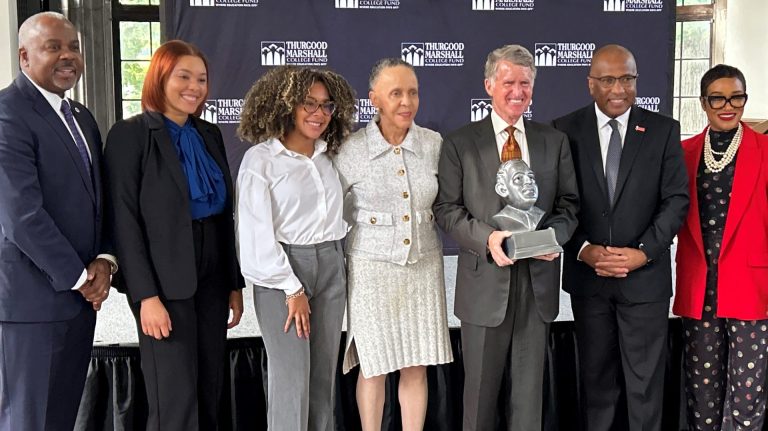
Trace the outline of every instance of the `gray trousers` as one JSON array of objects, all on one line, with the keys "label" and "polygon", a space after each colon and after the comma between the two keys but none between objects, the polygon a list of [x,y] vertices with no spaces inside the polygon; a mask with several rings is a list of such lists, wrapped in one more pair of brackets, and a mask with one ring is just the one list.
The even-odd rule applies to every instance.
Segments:
[{"label": "gray trousers", "polygon": [[267,412],[268,429],[275,431],[330,431],[335,429],[334,417],[335,381],[343,316],[346,302],[346,278],[343,252],[340,241],[332,241],[309,246],[283,245],[292,268],[305,290],[311,310],[309,340],[297,338],[294,324],[286,334],[283,330],[287,317],[284,291],[254,286],[254,300],[256,313],[268,357],[267,398]]},{"label": "gray trousers", "polygon": [[[498,429],[498,399],[501,395],[506,401],[506,429],[513,431],[541,431],[544,366],[548,326],[538,314],[532,289],[527,262],[523,261],[513,264],[506,316],[498,327],[483,327],[462,322],[461,329],[465,377],[463,400],[463,431],[481,431]],[[509,379],[504,379],[505,367],[509,373]]]}]

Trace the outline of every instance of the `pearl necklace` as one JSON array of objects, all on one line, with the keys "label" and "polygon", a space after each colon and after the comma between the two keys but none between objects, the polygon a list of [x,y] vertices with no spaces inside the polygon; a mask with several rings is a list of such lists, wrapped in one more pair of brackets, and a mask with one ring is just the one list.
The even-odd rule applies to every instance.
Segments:
[{"label": "pearl necklace", "polygon": [[[738,128],[738,129],[729,145],[724,152],[713,151],[710,140],[709,128],[706,129],[704,144],[704,159],[707,169],[715,173],[721,172],[734,158],[742,140],[743,128],[740,122]],[[722,156],[719,160],[715,160],[714,155]]]}]

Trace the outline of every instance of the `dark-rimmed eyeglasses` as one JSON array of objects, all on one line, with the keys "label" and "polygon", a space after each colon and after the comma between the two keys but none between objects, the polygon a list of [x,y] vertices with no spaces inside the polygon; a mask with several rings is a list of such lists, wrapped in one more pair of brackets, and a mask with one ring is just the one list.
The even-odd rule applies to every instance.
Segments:
[{"label": "dark-rimmed eyeglasses", "polygon": [[303,108],[307,113],[311,114],[316,112],[320,107],[323,113],[329,116],[333,115],[335,111],[336,107],[334,102],[329,101],[324,103],[320,103],[314,100],[305,100],[302,104]]},{"label": "dark-rimmed eyeglasses", "polygon": [[608,76],[597,77],[588,75],[589,78],[598,81],[600,85],[604,88],[610,88],[614,86],[618,81],[621,86],[627,88],[632,86],[636,81],[639,75],[624,75],[620,77]]},{"label": "dark-rimmed eyeglasses", "polygon": [[740,108],[744,107],[746,103],[748,98],[748,94],[736,94],[727,99],[725,96],[713,95],[703,97],[711,109],[719,109],[724,108],[728,102],[734,108]]}]

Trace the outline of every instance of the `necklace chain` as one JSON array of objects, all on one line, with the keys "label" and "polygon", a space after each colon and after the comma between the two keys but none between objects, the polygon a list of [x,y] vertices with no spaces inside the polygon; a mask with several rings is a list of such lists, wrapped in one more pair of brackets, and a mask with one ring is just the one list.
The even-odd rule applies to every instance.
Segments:
[{"label": "necklace chain", "polygon": [[[705,133],[704,146],[704,159],[707,169],[715,173],[721,172],[734,158],[742,140],[743,126],[739,123],[738,129],[729,145],[724,152],[719,152],[712,149],[709,131],[709,127]],[[715,160],[715,155],[720,156],[720,160]]]}]

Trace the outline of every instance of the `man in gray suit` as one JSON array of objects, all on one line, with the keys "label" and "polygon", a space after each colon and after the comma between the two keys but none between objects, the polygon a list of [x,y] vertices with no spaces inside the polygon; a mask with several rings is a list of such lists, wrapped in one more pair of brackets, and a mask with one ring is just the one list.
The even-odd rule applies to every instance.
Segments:
[{"label": "man in gray suit", "polygon": [[456,287],[455,314],[461,319],[462,347],[465,374],[463,430],[497,430],[497,403],[505,367],[509,368],[512,385],[506,408],[506,427],[510,430],[541,430],[543,373],[548,324],[557,316],[559,305],[560,260],[558,253],[514,262],[508,258],[501,244],[511,233],[495,228],[492,218],[506,203],[493,189],[501,161],[522,158],[535,173],[539,194],[536,206],[546,212],[537,229],[554,228],[559,245],[567,242],[577,225],[578,194],[568,140],[564,134],[548,126],[522,119],[522,115],[531,102],[536,70],[530,52],[520,45],[508,45],[490,52],[485,67],[485,89],[492,99],[493,111],[486,119],[468,125],[448,135],[444,140],[438,171],[439,191],[434,207],[437,222],[460,246]]}]

